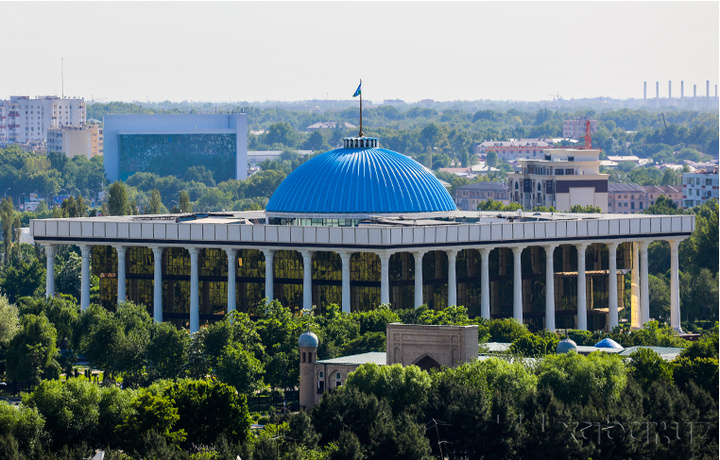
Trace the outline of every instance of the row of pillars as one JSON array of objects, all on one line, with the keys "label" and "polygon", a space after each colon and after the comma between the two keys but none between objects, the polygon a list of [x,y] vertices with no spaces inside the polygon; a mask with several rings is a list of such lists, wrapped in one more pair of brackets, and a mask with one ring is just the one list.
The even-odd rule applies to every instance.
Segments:
[{"label": "row of pillars", "polygon": [[[639,297],[639,311],[633,309],[631,323],[636,329],[649,320],[648,255],[649,241],[633,242],[633,261],[639,261],[640,269],[638,274],[638,263],[633,263],[632,276],[633,297]],[[578,255],[577,300],[577,329],[587,330],[587,302],[586,295],[585,254],[589,243],[575,244]],[[545,329],[555,331],[554,252],[559,244],[543,245],[546,255],[546,296]],[[190,333],[199,331],[199,268],[198,259],[200,247],[189,247],[191,265],[190,286]],[[605,243],[609,251],[609,302],[608,325],[610,330],[618,325],[617,267],[616,251],[620,242]],[[671,327],[680,331],[678,238],[669,241],[671,252]],[[513,291],[513,319],[523,323],[523,309],[521,259],[522,252],[527,246],[516,246],[511,248],[514,256]],[[154,258],[154,294],[153,317],[156,322],[162,322],[162,259],[163,247],[152,247]],[[489,255],[492,248],[487,247],[478,249],[481,256],[481,317],[490,319]],[[91,245],[81,245],[81,309],[85,310],[89,306],[90,294],[90,279],[89,268]],[[312,251],[302,250],[303,264],[303,309],[312,309]],[[351,312],[350,277],[351,252],[343,251],[339,253],[342,263],[342,311]],[[237,249],[229,247],[226,251],[228,258],[228,313],[235,310]],[[458,250],[445,250],[448,257],[448,305],[457,305],[457,287],[456,264]],[[381,303],[390,304],[389,262],[392,251],[378,252],[381,264]],[[416,308],[423,304],[422,258],[427,251],[412,252],[415,262],[414,304]],[[126,246],[116,246],[118,261],[118,303],[126,300],[126,276],[125,265]],[[46,245],[47,262],[46,297],[54,297],[54,265],[55,245]],[[273,265],[275,250],[263,250],[266,262],[265,280],[272,280],[274,276]],[[273,282],[265,282],[265,298],[274,299]]]}]

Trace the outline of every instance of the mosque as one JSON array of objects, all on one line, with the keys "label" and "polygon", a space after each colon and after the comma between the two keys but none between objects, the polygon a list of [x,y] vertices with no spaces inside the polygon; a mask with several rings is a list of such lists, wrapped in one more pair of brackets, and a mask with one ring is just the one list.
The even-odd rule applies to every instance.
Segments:
[{"label": "mosque", "polygon": [[[490,318],[512,317],[535,328],[611,329],[618,325],[620,312],[629,307],[631,326],[637,328],[649,320],[648,245],[655,240],[669,241],[671,258],[671,324],[680,329],[678,243],[691,235],[695,225],[694,215],[664,216],[639,215],[458,211],[449,193],[428,169],[406,156],[380,147],[380,140],[361,136],[344,139],[343,146],[308,160],[288,176],[275,191],[264,211],[96,217],[33,220],[30,227],[34,240],[45,247],[47,258],[46,296],[54,296],[54,256],[57,245],[74,244],[82,250],[81,309],[89,307],[91,273],[100,279],[100,303],[110,309],[125,299],[148,305],[155,321],[169,321],[193,331],[235,309],[252,314],[264,299],[277,299],[297,310],[316,307],[320,314],[329,303],[339,304],[345,312],[371,309],[382,303],[397,308],[411,308],[426,304],[435,309],[464,304],[470,314]],[[630,296],[625,295],[625,277],[631,278]]]}]

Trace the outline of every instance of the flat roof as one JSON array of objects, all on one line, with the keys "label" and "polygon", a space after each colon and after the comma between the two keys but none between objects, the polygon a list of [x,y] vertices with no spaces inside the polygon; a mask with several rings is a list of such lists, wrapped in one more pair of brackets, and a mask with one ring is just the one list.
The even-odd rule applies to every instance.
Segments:
[{"label": "flat roof", "polygon": [[360,365],[368,363],[373,363],[379,365],[386,365],[386,352],[368,352],[365,353],[334,358],[316,361],[317,364],[351,365]]}]

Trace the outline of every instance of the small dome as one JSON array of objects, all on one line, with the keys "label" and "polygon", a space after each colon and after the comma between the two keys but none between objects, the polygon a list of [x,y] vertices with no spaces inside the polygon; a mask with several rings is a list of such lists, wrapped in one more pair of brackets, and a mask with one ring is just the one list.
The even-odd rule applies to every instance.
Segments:
[{"label": "small dome", "polygon": [[319,340],[316,334],[310,331],[307,331],[300,335],[298,342],[298,347],[309,348],[317,348],[319,344]]},{"label": "small dome", "polygon": [[606,338],[595,344],[596,349],[597,348],[607,348],[618,349],[622,349],[625,347],[623,347],[615,341],[609,338]]},{"label": "small dome", "polygon": [[330,151],[309,160],[298,167],[277,188],[266,207],[266,213],[271,217],[300,217],[304,215],[353,218],[365,218],[372,215],[450,215],[457,210],[453,199],[437,178],[430,171],[414,160],[400,153],[377,147],[377,138],[347,138],[343,148]]},{"label": "small dome", "polygon": [[556,350],[557,354],[567,353],[572,350],[578,351],[577,350],[577,344],[572,340],[568,338],[566,338],[558,343]]}]

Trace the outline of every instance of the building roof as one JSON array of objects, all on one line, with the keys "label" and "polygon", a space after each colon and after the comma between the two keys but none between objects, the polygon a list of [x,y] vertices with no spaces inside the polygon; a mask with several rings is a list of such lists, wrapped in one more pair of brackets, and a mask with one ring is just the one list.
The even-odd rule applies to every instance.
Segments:
[{"label": "building roof", "polygon": [[640,185],[636,184],[612,183],[608,183],[608,193],[616,193],[620,192],[624,193],[626,192],[641,193],[645,193],[645,191]]},{"label": "building roof", "polygon": [[676,347],[668,347],[646,346],[636,346],[632,347],[628,347],[619,353],[620,356],[629,356],[640,349],[645,348],[650,349],[656,353],[662,358],[667,361],[670,361],[678,357],[684,349]]},{"label": "building roof", "polygon": [[316,334],[309,330],[300,335],[298,342],[298,346],[308,348],[317,348],[319,344],[319,340]]},{"label": "building roof", "polygon": [[[399,215],[418,213],[449,213],[457,210],[454,201],[448,192],[432,173],[413,159],[391,150],[375,147],[348,148],[344,147],[327,152],[304,163],[289,175],[279,186],[267,204],[266,211],[272,217],[302,217],[306,215],[361,217],[380,214]],[[364,142],[368,138],[358,138]]]},{"label": "building roof", "polygon": [[360,365],[368,363],[373,363],[379,365],[386,365],[386,352],[368,352],[366,353],[358,354],[323,360],[318,360],[317,363],[322,364],[349,365]]},{"label": "building roof", "polygon": [[508,185],[504,182],[484,181],[474,183],[458,187],[457,190],[472,190],[495,191],[508,191]]}]

